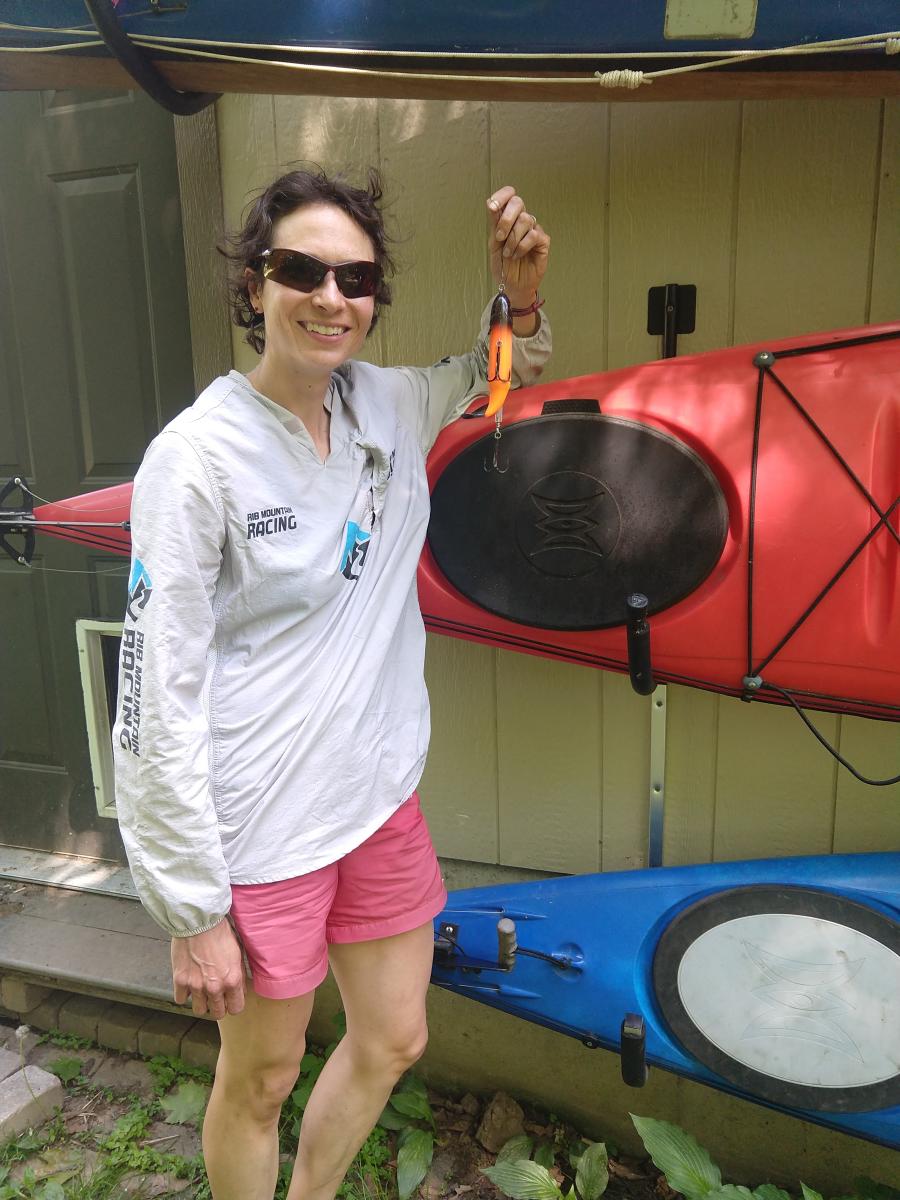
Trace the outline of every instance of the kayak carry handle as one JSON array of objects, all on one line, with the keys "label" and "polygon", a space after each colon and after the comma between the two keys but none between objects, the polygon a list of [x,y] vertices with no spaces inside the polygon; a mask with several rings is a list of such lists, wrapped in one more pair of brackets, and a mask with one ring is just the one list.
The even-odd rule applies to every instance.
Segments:
[{"label": "kayak carry handle", "polygon": [[632,593],[626,599],[627,618],[626,622],[629,672],[632,687],[639,695],[649,695],[655,690],[656,684],[652,673],[650,639],[650,626],[647,614],[649,603],[648,598],[641,593]]},{"label": "kayak carry handle", "polygon": [[646,1064],[645,1053],[646,1031],[643,1017],[634,1013],[626,1013],[621,1025],[620,1043],[621,1074],[624,1083],[631,1087],[642,1087],[646,1083],[649,1072]]},{"label": "kayak carry handle", "polygon": [[498,944],[498,962],[501,969],[512,970],[515,964],[515,956],[518,948],[515,922],[510,918],[506,917],[500,919],[497,924]]}]

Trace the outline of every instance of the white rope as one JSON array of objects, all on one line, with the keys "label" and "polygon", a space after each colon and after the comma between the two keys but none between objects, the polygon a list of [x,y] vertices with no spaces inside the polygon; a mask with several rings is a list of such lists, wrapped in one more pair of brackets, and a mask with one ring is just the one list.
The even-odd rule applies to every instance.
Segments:
[{"label": "white rope", "polygon": [[[125,578],[129,575],[129,567],[122,567],[100,570],[68,569],[48,567],[40,563],[28,562],[19,557],[16,561],[32,570],[50,573],[72,574],[96,576],[109,576]],[[97,550],[102,548],[91,546],[87,549]]]},{"label": "white rope", "polygon": [[652,83],[651,79],[646,77],[644,72],[626,69],[608,71],[603,73],[595,72],[595,78],[602,87],[615,88],[619,87],[633,91],[644,83]]},{"label": "white rope", "polygon": [[[655,79],[776,56],[793,56],[855,50],[883,50],[889,55],[900,54],[900,30],[766,50],[729,51],[712,60],[647,73],[625,69],[594,73],[589,76],[534,76],[395,71],[305,63],[219,53],[197,49],[197,45],[244,46],[248,44],[183,39],[177,40],[154,35],[130,35],[132,42],[150,49],[164,49],[169,53],[224,62],[358,77],[418,81],[526,84],[530,86],[587,85],[610,88],[621,87],[632,90]],[[484,55],[476,53],[403,52],[407,57],[468,58],[490,57],[494,61],[503,57],[546,59],[547,55]],[[56,46],[8,47],[0,49],[0,53],[50,53],[87,46],[102,45],[102,40]],[[644,53],[589,56],[594,58],[613,57],[621,59],[634,58],[677,57],[677,52],[660,53]],[[339,53],[338,47],[323,48],[271,47],[296,52]],[[399,54],[399,51],[352,51],[358,54]],[[582,55],[553,55],[554,59],[586,56]],[[0,22],[0,28],[17,28],[10,23]],[[82,36],[84,31],[72,29],[64,31]],[[260,50],[268,47],[260,45],[252,48]]]}]

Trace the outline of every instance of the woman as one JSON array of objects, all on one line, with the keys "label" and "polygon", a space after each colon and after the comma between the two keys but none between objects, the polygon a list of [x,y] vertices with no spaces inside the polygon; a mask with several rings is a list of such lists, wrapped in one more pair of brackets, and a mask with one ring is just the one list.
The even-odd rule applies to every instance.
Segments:
[{"label": "woman", "polygon": [[[315,990],[331,966],[342,996],[348,1032],[324,1068],[307,1106],[290,1193],[292,1200],[330,1200],[399,1077],[424,1052],[433,919],[447,899],[415,791],[425,760],[430,725],[423,675],[424,631],[417,603],[415,572],[429,513],[424,457],[441,428],[485,392],[485,326],[473,352],[427,368],[384,369],[353,360],[391,295],[385,276],[391,265],[374,172],[365,189],[314,172],[293,172],[277,180],[256,200],[232,248],[235,317],[262,358],[246,377],[235,371],[216,381],[152,443],[136,479],[132,512],[133,561],[121,659],[129,696],[115,729],[118,811],[132,872],[145,907],[171,935],[175,1000],[220,1021],[222,1047],[202,1137],[214,1200],[270,1200],[278,1171],[277,1123],[280,1106],[296,1081]],[[504,282],[514,311],[514,383],[534,379],[550,350],[537,292],[547,261],[550,240],[510,186],[488,199],[492,273]]]}]

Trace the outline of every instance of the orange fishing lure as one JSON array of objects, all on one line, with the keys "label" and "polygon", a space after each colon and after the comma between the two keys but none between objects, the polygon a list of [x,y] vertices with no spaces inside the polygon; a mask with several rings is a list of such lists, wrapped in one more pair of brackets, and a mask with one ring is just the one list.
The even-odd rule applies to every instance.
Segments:
[{"label": "orange fishing lure", "polygon": [[493,301],[490,316],[487,380],[489,384],[489,401],[484,414],[488,417],[493,416],[501,410],[511,386],[512,351],[513,339],[511,307],[509,300],[502,287]]}]

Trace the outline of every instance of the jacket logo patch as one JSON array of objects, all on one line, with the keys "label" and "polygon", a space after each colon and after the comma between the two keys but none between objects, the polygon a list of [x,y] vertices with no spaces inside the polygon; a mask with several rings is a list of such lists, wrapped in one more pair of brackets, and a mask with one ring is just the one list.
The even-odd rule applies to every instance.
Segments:
[{"label": "jacket logo patch", "polygon": [[132,564],[128,587],[128,601],[126,610],[128,618],[133,622],[137,621],[140,613],[149,603],[152,592],[152,582],[149,574],[140,560],[135,558]]},{"label": "jacket logo patch", "polygon": [[347,523],[345,541],[341,561],[340,571],[349,580],[356,581],[361,573],[371,540],[371,533],[362,531],[357,523],[351,521]]},{"label": "jacket logo patch", "polygon": [[126,628],[123,632],[121,647],[122,684],[120,697],[121,705],[121,726],[119,736],[119,742],[122,748],[140,758],[141,697],[143,678],[144,634],[133,629]]},{"label": "jacket logo patch", "polygon": [[297,521],[291,506],[281,506],[247,513],[247,539],[259,538],[297,528]]}]

